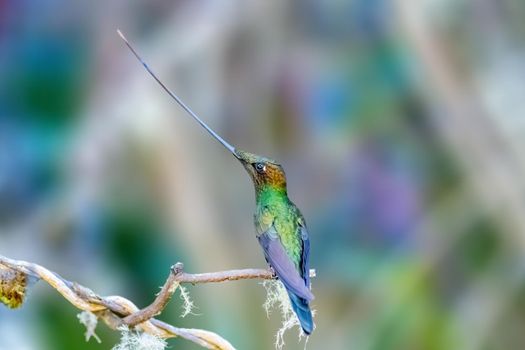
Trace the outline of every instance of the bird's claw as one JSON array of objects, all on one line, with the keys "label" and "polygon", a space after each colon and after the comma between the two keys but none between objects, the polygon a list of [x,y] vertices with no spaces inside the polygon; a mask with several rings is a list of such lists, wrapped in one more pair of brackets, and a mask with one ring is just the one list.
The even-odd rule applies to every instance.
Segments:
[{"label": "bird's claw", "polygon": [[275,279],[279,278],[278,277],[273,267],[271,266],[269,266],[269,271],[270,271],[273,278]]}]

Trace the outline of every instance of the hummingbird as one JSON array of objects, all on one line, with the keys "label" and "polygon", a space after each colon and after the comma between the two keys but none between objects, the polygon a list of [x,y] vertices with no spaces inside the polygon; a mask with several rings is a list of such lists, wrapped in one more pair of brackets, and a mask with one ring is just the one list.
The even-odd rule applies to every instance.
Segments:
[{"label": "hummingbird", "polygon": [[251,178],[255,189],[256,207],[254,217],[257,238],[263,251],[266,260],[278,279],[284,286],[289,296],[292,308],[296,315],[304,333],[308,335],[312,333],[314,325],[309,304],[314,297],[310,289],[309,262],[310,240],[305,220],[298,207],[288,198],[286,176],[282,166],[272,159],[240,150],[228,143],[204,122],[175,94],[158,78],[121,32],[117,30],[119,35],[134,55],[142,64],[147,71],[168,94],[196,121],[214,138],[224,146],[243,166]]}]

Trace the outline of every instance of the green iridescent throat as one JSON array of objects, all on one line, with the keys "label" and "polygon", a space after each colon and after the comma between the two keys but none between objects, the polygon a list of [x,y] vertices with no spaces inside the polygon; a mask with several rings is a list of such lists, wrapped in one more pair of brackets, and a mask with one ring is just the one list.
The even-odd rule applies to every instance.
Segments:
[{"label": "green iridescent throat", "polygon": [[272,185],[268,184],[265,184],[260,186],[256,186],[256,200],[263,202],[270,202],[276,200],[287,199],[287,192],[286,187]]}]

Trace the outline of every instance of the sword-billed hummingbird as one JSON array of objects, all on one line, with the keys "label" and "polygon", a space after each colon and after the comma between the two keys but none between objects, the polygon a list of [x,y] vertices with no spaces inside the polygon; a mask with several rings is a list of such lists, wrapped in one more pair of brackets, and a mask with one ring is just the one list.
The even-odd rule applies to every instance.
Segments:
[{"label": "sword-billed hummingbird", "polygon": [[288,292],[292,307],[298,318],[304,333],[311,334],[314,326],[309,303],[314,297],[310,290],[309,265],[309,257],[310,243],[304,217],[294,203],[288,198],[285,173],[281,165],[274,160],[237,149],[228,143],[199,118],[191,109],[160,80],[131,45],[120,31],[117,31],[128,47],[149,73],[176,102],[240,161],[252,179],[255,188],[256,202],[256,208],[254,218],[257,238],[263,250],[266,261],[271,267]]}]

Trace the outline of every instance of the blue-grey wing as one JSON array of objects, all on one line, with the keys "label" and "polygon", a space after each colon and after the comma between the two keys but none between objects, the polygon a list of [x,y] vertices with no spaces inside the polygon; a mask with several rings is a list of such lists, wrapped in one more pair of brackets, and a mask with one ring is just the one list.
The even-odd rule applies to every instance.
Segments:
[{"label": "blue-grey wing", "polygon": [[263,249],[265,257],[268,262],[274,270],[279,280],[283,283],[287,290],[306,300],[310,301],[314,298],[313,295],[307,286],[304,279],[301,276],[293,263],[286,253],[278,235],[276,233],[273,224],[268,231],[258,236],[259,242]]},{"label": "blue-grey wing", "polygon": [[310,287],[310,276],[309,261],[310,245],[309,236],[306,227],[302,225],[300,225],[302,243],[301,266],[302,275],[305,283],[308,288]]}]

